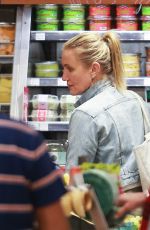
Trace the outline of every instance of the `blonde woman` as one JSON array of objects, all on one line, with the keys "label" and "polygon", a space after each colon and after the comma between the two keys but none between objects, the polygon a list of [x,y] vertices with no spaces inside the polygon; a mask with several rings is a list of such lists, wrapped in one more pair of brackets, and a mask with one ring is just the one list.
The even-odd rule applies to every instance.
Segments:
[{"label": "blonde woman", "polygon": [[137,100],[130,92],[126,90],[126,86],[123,77],[123,66],[120,42],[117,36],[112,32],[107,32],[100,36],[100,34],[93,32],[85,32],[74,37],[65,43],[62,52],[62,58],[63,74],[62,79],[66,81],[71,95],[82,95],[76,104],[76,108],[71,116],[68,138],[69,143],[67,155],[67,168],[77,165],[79,157],[86,157],[87,161],[91,162],[118,163],[121,165],[121,178],[122,184],[125,190],[135,189],[136,190],[141,190],[138,171],[134,156],[132,152],[133,147],[142,143],[144,139],[144,132],[142,112]]}]

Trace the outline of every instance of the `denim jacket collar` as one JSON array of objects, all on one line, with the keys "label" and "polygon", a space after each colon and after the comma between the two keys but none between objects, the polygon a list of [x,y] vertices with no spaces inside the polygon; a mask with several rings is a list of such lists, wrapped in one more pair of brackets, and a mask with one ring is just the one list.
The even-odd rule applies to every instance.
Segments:
[{"label": "denim jacket collar", "polygon": [[106,79],[105,80],[101,80],[97,82],[91,87],[84,92],[80,98],[75,104],[75,106],[76,108],[87,101],[88,100],[101,92],[105,89],[105,87],[111,86],[112,84],[112,82],[110,80]]}]

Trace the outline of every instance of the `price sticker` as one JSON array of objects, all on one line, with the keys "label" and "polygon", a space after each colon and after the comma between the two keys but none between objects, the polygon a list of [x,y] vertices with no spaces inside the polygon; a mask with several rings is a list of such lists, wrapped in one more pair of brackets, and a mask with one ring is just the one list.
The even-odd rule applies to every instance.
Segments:
[{"label": "price sticker", "polygon": [[150,78],[148,77],[144,79],[144,86],[150,86]]},{"label": "price sticker", "polygon": [[48,123],[46,122],[41,122],[40,125],[40,131],[48,131]]},{"label": "price sticker", "polygon": [[35,36],[35,40],[45,40],[45,33],[36,33]]},{"label": "price sticker", "polygon": [[144,33],[144,40],[150,41],[148,40],[150,40],[150,31],[149,33],[148,31]]},{"label": "price sticker", "polygon": [[36,78],[29,78],[28,81],[28,86],[40,86],[40,79]]}]

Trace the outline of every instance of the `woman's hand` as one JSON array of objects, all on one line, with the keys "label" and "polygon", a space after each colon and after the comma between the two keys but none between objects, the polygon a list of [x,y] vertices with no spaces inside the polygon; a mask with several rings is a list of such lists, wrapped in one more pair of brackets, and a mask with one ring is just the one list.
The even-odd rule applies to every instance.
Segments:
[{"label": "woman's hand", "polygon": [[121,217],[128,212],[137,208],[141,206],[143,206],[144,202],[146,198],[145,194],[141,192],[136,192],[138,193],[124,193],[120,195],[119,195],[118,199],[116,203],[116,205],[120,207],[117,211],[115,215],[116,218],[120,218]]}]

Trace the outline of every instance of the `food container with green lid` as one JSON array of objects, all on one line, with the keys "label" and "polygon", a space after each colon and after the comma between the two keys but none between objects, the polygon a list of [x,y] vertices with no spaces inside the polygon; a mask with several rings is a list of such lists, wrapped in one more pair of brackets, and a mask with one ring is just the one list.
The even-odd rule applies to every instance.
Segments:
[{"label": "food container with green lid", "polygon": [[145,16],[150,16],[150,5],[142,5],[142,15]]},{"label": "food container with green lid", "polygon": [[84,5],[80,4],[65,4],[67,5],[63,5],[63,7],[64,19],[68,19],[72,18],[70,19],[75,18],[73,19],[77,18],[84,19],[85,12],[85,8]]},{"label": "food container with green lid", "polygon": [[55,4],[46,4],[44,5],[37,5],[36,8],[36,18],[39,19],[47,19],[45,18],[57,19],[58,13],[58,6]]},{"label": "food container with green lid", "polygon": [[47,62],[43,62],[35,63],[35,68],[39,70],[53,70],[54,72],[54,70],[58,71],[59,69],[59,67],[58,62],[54,61],[45,61]]},{"label": "food container with green lid", "polygon": [[142,30],[145,31],[150,31],[150,16],[143,16],[141,17],[142,23],[141,22],[142,25]]},{"label": "food container with green lid", "polygon": [[45,78],[53,78],[58,77],[59,71],[57,70],[42,70],[36,69],[35,71],[35,75],[36,77]]},{"label": "food container with green lid", "polygon": [[55,19],[48,18],[43,20],[40,19],[36,20],[36,30],[45,31],[57,31],[59,28],[59,20]]},{"label": "food container with green lid", "polygon": [[63,22],[63,30],[67,31],[70,30],[75,30],[80,31],[81,30],[85,30],[85,20],[81,19],[65,19],[67,20],[62,20]]}]

